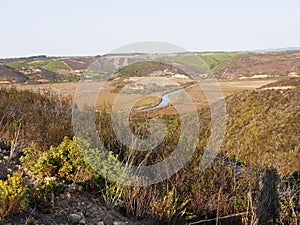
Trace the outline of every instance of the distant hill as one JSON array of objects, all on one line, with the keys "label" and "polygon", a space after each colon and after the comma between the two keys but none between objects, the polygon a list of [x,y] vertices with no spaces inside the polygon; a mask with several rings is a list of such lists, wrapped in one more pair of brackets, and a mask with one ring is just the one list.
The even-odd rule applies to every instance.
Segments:
[{"label": "distant hill", "polygon": [[179,69],[178,69],[171,65],[165,64],[160,62],[148,61],[150,62],[146,62],[134,63],[129,65],[118,70],[118,74],[121,76],[140,76],[160,74],[169,73],[175,73],[186,74],[185,72]]},{"label": "distant hill", "polygon": [[225,79],[236,79],[257,78],[278,77],[292,76],[296,76],[300,75],[300,51],[287,51],[283,52],[259,53],[254,53],[242,54],[235,57],[231,59],[223,66],[214,73],[218,78]]},{"label": "distant hill", "polygon": [[[294,50],[299,48],[288,48],[264,50],[260,52],[207,52],[197,53],[200,58],[206,63],[208,67],[217,78],[224,79],[249,79],[258,78],[300,76],[300,50]],[[79,80],[82,74],[90,74],[89,67],[99,56],[73,57],[49,57],[42,55],[23,58],[0,59],[0,83],[41,83]],[[165,65],[154,65],[147,63],[136,64],[133,56],[129,57],[126,63],[130,65],[125,68],[119,67],[123,64],[121,55],[107,59],[113,61],[113,67],[118,68],[118,76],[143,76],[159,72],[163,73],[166,69],[172,72],[184,73],[184,71],[178,71]],[[105,61],[100,61],[106,69],[112,64]],[[95,71],[100,74],[106,71]],[[112,71],[114,68],[110,68]]]},{"label": "distant hill", "polygon": [[273,52],[288,51],[299,51],[300,49],[300,47],[286,47],[284,48],[277,48],[263,49],[259,49],[251,51],[252,52]]},{"label": "distant hill", "polygon": [[[215,52],[197,53],[200,58],[205,62],[207,66],[218,79],[254,79],[274,77],[296,77],[300,76],[300,51],[282,51],[280,52],[259,53],[245,52]],[[155,65],[147,63],[139,63],[137,64],[132,64],[119,70],[119,76],[147,76],[155,71],[160,71],[163,75],[164,69],[169,69],[166,65],[162,66],[157,64]],[[177,73],[185,74],[184,70]]]},{"label": "distant hill", "polygon": [[23,83],[27,81],[27,77],[23,74],[5,65],[0,65],[0,83],[13,83],[11,82]]},{"label": "distant hill", "polygon": [[88,66],[95,60],[95,57],[48,57],[43,55],[41,56],[35,56],[24,58],[20,58],[0,59],[0,83],[42,83],[57,82],[78,80],[83,72],[87,70]]}]

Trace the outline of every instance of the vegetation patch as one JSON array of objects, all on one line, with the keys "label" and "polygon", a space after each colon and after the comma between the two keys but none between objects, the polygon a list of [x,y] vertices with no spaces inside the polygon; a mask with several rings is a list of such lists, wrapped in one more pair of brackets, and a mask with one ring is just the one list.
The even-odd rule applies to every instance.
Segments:
[{"label": "vegetation patch", "polygon": [[40,67],[41,67],[50,71],[56,72],[61,70],[65,70],[69,71],[70,69],[64,62],[57,60],[43,60],[39,61],[35,61],[28,64],[30,65]]},{"label": "vegetation patch", "polygon": [[28,62],[18,62],[20,61],[8,63],[7,66],[15,69],[19,69],[23,67],[27,67],[32,66],[39,67],[50,71],[55,72],[62,70],[65,70],[69,71],[70,69],[64,62],[57,60],[43,60],[39,61],[35,61],[27,63]]},{"label": "vegetation patch", "polygon": [[219,72],[224,66],[236,57],[244,54],[248,54],[250,53],[242,52],[222,52],[218,53],[213,53],[199,54],[199,56],[207,65],[212,72],[215,73]]},{"label": "vegetation patch", "polygon": [[12,175],[14,176],[8,175],[7,180],[3,181],[4,180],[0,180],[0,210],[1,208],[0,215],[0,219],[8,216],[13,213],[21,210],[25,208],[26,206],[26,199],[25,197],[26,189],[23,185],[23,181],[22,174],[20,173],[15,173]]}]

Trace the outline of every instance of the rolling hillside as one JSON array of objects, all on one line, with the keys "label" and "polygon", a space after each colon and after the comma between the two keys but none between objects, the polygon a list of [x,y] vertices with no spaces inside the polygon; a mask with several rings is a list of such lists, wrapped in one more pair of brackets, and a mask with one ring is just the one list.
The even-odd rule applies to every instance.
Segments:
[{"label": "rolling hillside", "polygon": [[285,175],[300,171],[300,166],[298,162],[300,161],[300,129],[299,125],[300,117],[300,106],[299,102],[300,96],[300,78],[289,78],[265,86],[253,91],[245,91],[236,95],[227,98],[227,111],[230,116],[228,118],[226,138],[225,144],[223,149],[226,154],[242,162],[269,167],[275,167],[280,174]]},{"label": "rolling hillside", "polygon": [[[218,79],[255,79],[275,77],[296,77],[300,76],[300,51],[280,51],[278,52],[266,52],[262,53],[242,52],[219,52],[197,53],[199,57],[203,60],[215,75]],[[72,80],[78,80],[81,75],[86,73],[90,65],[99,56],[79,57],[58,57],[34,56],[34,57],[10,59],[0,59],[0,82],[5,83],[23,83],[27,82],[32,83],[58,82]],[[166,68],[169,72],[184,73],[183,71],[179,71],[166,65],[163,66],[158,64],[149,65],[149,63],[141,63],[135,64],[129,56],[128,63],[134,63],[126,68],[120,68],[117,72],[117,76],[143,76],[155,73],[165,73]],[[120,64],[123,57],[119,56],[117,58]],[[111,60],[115,60],[112,56]]]},{"label": "rolling hillside", "polygon": [[82,72],[86,70],[90,64],[94,61],[95,57],[57,57],[37,56],[25,58],[5,59],[0,59],[0,83],[46,83],[68,81],[78,80],[82,73]]},{"label": "rolling hillside", "polygon": [[277,77],[292,76],[300,76],[300,51],[285,51],[287,52],[261,53],[253,53],[243,54],[235,57],[230,60],[221,68],[215,72],[217,77],[223,79],[234,79],[257,78]]}]

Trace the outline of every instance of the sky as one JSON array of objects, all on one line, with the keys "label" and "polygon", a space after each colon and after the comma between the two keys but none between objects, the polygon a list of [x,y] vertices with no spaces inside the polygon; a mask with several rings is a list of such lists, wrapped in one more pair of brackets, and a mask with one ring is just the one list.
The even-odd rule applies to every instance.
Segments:
[{"label": "sky", "polygon": [[251,50],[290,47],[300,47],[300,0],[163,0],[53,0],[0,0],[0,58],[39,55],[43,54],[51,56],[91,55],[104,54],[124,45],[142,41],[159,41],[174,44],[190,51],[226,51]]}]

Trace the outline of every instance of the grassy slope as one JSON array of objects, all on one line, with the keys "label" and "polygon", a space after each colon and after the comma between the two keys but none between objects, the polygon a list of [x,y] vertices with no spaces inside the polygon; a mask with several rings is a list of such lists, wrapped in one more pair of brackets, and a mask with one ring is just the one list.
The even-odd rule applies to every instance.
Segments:
[{"label": "grassy slope", "polygon": [[42,60],[40,61],[35,61],[30,63],[20,62],[16,62],[8,63],[7,66],[16,69],[23,67],[33,66],[40,67],[47,70],[54,72],[56,72],[60,70],[65,70],[69,71],[70,69],[65,63],[60,61],[54,60]]},{"label": "grassy slope", "polygon": [[[182,63],[188,65],[201,69],[205,73],[209,69],[214,73],[216,73],[224,67],[225,65],[236,57],[245,54],[250,54],[246,52],[220,52],[218,53],[198,54],[200,61],[196,56],[188,55],[190,56],[181,55],[174,57],[169,58],[169,60]],[[157,67],[157,63],[153,62],[148,62],[135,63],[120,69],[118,72],[119,76],[133,76],[131,75],[138,76],[143,76],[148,75],[145,73],[150,71],[144,68],[153,68],[154,71]]]},{"label": "grassy slope", "polygon": [[30,65],[32,65],[44,68],[45,69],[55,72],[61,70],[65,70],[69,71],[70,69],[66,64],[60,61],[54,60],[44,60],[42,61],[38,61],[30,63]]},{"label": "grassy slope", "polygon": [[139,72],[145,68],[154,67],[156,64],[156,62],[150,61],[144,61],[146,62],[135,63],[125,67],[121,68],[118,72],[121,76],[135,76],[139,75]]},{"label": "grassy slope", "polygon": [[11,68],[16,69],[23,67],[27,67],[28,65],[28,63],[16,61],[17,62],[13,62],[6,64],[6,65]]},{"label": "grassy slope", "polygon": [[[294,81],[295,87],[290,89],[283,90],[266,90],[262,89],[253,91],[247,91],[231,97],[227,98],[227,111],[229,115],[228,120],[226,137],[224,147],[224,153],[231,157],[235,158],[236,160],[252,164],[257,164],[261,166],[274,167],[278,170],[280,174],[285,175],[300,170],[299,159],[300,161],[300,129],[299,125],[300,117],[300,107],[299,103],[300,91],[299,79],[298,82]],[[275,86],[280,86],[280,82],[275,84]]]},{"label": "grassy slope", "polygon": [[212,71],[214,73],[218,72],[223,67],[230,61],[236,57],[240,55],[247,54],[246,52],[222,52],[218,53],[202,54],[199,54],[199,56],[207,65]]}]

